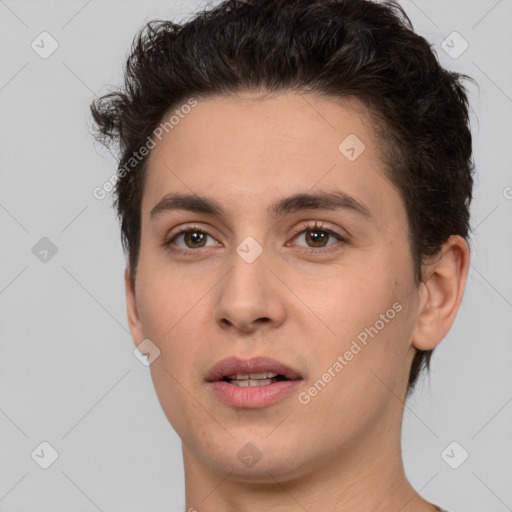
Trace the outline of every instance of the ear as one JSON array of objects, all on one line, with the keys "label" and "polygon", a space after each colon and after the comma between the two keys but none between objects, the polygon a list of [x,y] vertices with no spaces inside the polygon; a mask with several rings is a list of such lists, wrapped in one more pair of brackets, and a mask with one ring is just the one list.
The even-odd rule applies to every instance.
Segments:
[{"label": "ear", "polygon": [[436,347],[446,335],[453,324],[463,296],[469,267],[470,257],[468,243],[460,235],[452,235],[442,246],[439,253],[425,266],[425,280],[420,285],[420,297],[417,321],[411,338],[413,346],[420,350],[430,350]]},{"label": "ear", "polygon": [[139,345],[145,338],[142,330],[136,301],[134,285],[132,282],[130,269],[127,267],[124,274],[125,280],[125,289],[128,321],[130,330],[135,346]]}]

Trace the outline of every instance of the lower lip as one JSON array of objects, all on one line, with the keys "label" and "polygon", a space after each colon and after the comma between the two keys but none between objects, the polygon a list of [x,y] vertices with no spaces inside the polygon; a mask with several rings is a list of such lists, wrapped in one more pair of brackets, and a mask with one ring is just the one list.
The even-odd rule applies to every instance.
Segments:
[{"label": "lower lip", "polygon": [[208,383],[214,393],[222,402],[235,407],[249,409],[265,407],[274,403],[295,391],[302,381],[302,379],[281,381],[262,386],[241,387],[229,383],[225,381],[217,381]]}]

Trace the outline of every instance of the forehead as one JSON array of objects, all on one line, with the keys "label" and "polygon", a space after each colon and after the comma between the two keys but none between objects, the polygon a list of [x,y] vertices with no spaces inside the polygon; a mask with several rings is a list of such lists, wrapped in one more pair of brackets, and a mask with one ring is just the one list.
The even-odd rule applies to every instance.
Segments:
[{"label": "forehead", "polygon": [[[308,94],[291,93],[267,94],[246,92],[227,96],[217,96],[197,99],[197,105],[179,118],[173,116],[175,125],[163,134],[163,139],[153,152],[153,158],[166,149],[172,150],[176,158],[182,157],[184,152],[191,165],[196,159],[201,160],[207,151],[231,161],[243,162],[254,158],[263,163],[281,157],[300,160],[309,154],[311,159],[319,158],[316,152],[326,150],[333,155],[339,156],[338,144],[348,135],[356,135],[367,147],[371,153],[378,148],[374,147],[373,125],[367,109],[356,99],[336,100]],[[201,150],[192,154],[188,151],[191,146]],[[164,124],[169,117],[168,113],[163,119]],[[180,110],[179,106],[172,111]]]},{"label": "forehead", "polygon": [[[142,209],[145,217],[163,195],[170,192],[197,193],[222,199],[235,212],[252,206],[295,193],[305,193],[314,189],[328,190],[335,188],[371,204],[375,211],[397,208],[401,202],[398,193],[385,177],[383,159],[369,113],[361,103],[355,100],[336,101],[309,94],[285,93],[271,95],[246,93],[238,95],[197,98],[195,106],[182,112],[177,123],[165,132],[149,156]],[[180,114],[178,105],[162,119],[164,123],[172,113]]]}]

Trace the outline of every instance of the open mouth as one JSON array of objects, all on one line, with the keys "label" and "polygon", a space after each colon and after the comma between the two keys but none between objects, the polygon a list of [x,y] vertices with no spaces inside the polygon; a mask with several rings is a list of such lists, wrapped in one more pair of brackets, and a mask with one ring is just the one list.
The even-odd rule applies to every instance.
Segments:
[{"label": "open mouth", "polygon": [[300,387],[304,377],[298,371],[286,364],[267,356],[259,356],[247,359],[235,356],[231,356],[216,363],[205,376],[205,380],[211,392],[222,402],[235,408],[254,409],[270,406],[291,395]]},{"label": "open mouth", "polygon": [[206,376],[207,382],[223,381],[231,384],[245,387],[266,385],[285,380],[292,380],[301,379],[302,377],[298,372],[285,364],[270,358],[261,356],[246,360],[235,357],[230,357],[223,360],[214,365]]},{"label": "open mouth", "polygon": [[269,357],[261,356],[246,360],[238,357],[233,356],[220,361],[211,368],[205,379],[212,393],[222,402],[235,408],[254,409],[270,406],[293,394],[301,384],[304,378],[298,371],[287,365]]},{"label": "open mouth", "polygon": [[283,375],[272,372],[264,372],[262,373],[240,374],[235,374],[227,376],[221,379],[223,381],[236,386],[243,387],[264,386],[283,381],[290,380]]}]

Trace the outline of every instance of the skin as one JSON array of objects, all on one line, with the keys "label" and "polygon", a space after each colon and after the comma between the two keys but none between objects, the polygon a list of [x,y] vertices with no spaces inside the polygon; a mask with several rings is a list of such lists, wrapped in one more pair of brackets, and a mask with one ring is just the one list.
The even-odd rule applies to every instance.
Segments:
[{"label": "skin", "polygon": [[[408,376],[415,349],[432,349],[445,337],[453,322],[463,295],[469,263],[469,246],[460,236],[451,236],[436,257],[425,263],[425,282],[414,285],[412,257],[406,234],[407,216],[399,193],[384,175],[384,164],[369,114],[357,100],[336,100],[290,92],[272,95],[249,92],[225,97],[198,98],[198,105],[151,150],[143,197],[140,257],[134,285],[128,268],[125,275],[129,324],[135,345],[148,337],[162,352],[150,367],[157,395],[166,416],[182,440],[186,488],[186,507],[201,512],[236,511],[373,511],[430,512],[438,510],[415,492],[404,475],[400,449],[400,436]],[[300,403],[295,393],[263,409],[240,409],[218,401],[204,381],[213,364],[231,355],[247,358],[260,355],[271,356],[298,370],[304,378],[298,391],[307,391],[350,346],[360,332],[374,324],[396,301],[403,307],[308,404]],[[266,211],[272,202],[298,192],[332,191],[340,189],[367,205],[372,215],[371,221],[353,211],[302,210],[275,220]],[[187,211],[169,211],[150,219],[151,211],[167,192],[195,193],[216,199],[225,209],[225,218]],[[352,163],[337,148],[349,134],[355,134],[367,147]],[[261,255],[249,265],[235,249],[249,235],[264,249]],[[345,243],[332,236],[316,246],[307,225],[316,222],[348,239]],[[256,464],[247,468],[236,455],[246,443],[252,443],[262,456]],[[203,245],[184,236],[172,237],[177,228],[195,225],[207,232]],[[195,255],[171,252],[164,242],[171,239],[176,250],[189,248]]]}]

